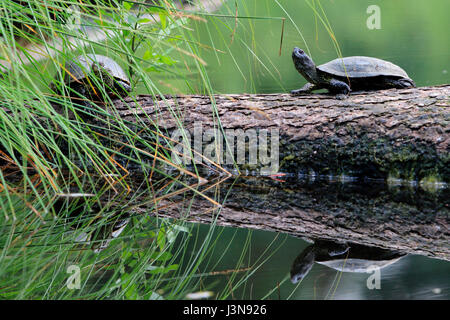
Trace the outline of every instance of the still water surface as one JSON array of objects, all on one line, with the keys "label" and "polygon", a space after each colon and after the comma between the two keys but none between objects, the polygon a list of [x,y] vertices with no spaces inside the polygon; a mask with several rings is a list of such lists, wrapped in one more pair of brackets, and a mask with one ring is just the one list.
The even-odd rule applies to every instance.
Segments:
[{"label": "still water surface", "polygon": [[[316,263],[301,283],[292,284],[289,278],[289,273],[292,263],[298,254],[311,243],[295,237],[262,231],[251,231],[251,241],[249,262],[254,262],[261,256],[267,256],[265,250],[269,247],[275,253],[240,287],[233,294],[235,299],[260,299],[275,289],[266,299],[415,299],[450,299],[450,262],[416,255],[408,255],[391,265],[380,270],[380,288],[369,289],[367,285],[368,278],[374,273],[357,273],[341,272]],[[215,249],[215,254],[211,259],[221,259],[219,270],[225,270],[234,268],[242,251],[242,246],[249,234],[248,230],[229,228],[217,228],[217,232],[222,232],[220,244]],[[219,292],[228,286],[229,276],[223,275],[205,279],[204,286],[213,285],[210,290],[215,293]],[[209,227],[205,225],[199,225],[200,233],[206,235]],[[227,250],[224,256],[222,250],[232,241],[231,248]]]},{"label": "still water surface", "polygon": [[[207,64],[208,80],[216,93],[277,93],[295,89],[306,83],[293,67],[291,56],[293,47],[297,46],[304,49],[318,65],[337,58],[338,54],[329,34],[323,25],[320,18],[315,19],[314,10],[307,4],[315,1],[253,1],[237,1],[239,15],[259,17],[286,17],[280,56],[279,54],[282,26],[281,19],[240,19],[235,26],[235,19],[207,19],[207,22],[197,22],[190,25],[196,35],[195,40],[217,50],[203,48],[198,54]],[[445,0],[426,2],[418,0],[403,0],[379,3],[380,13],[380,29],[369,29],[366,24],[370,16],[366,11],[373,1],[363,0],[342,2],[330,1],[320,1],[343,56],[371,56],[390,61],[402,67],[415,82],[417,86],[426,86],[450,83],[450,45],[448,12],[450,12],[450,2]],[[183,92],[187,93],[192,92],[183,80],[177,79],[166,74],[154,74],[155,83],[161,80],[160,88],[162,92]],[[236,16],[235,1],[227,1],[218,13]],[[189,74],[195,93],[204,91],[200,76],[195,74]],[[233,29],[235,33],[231,42]]]}]

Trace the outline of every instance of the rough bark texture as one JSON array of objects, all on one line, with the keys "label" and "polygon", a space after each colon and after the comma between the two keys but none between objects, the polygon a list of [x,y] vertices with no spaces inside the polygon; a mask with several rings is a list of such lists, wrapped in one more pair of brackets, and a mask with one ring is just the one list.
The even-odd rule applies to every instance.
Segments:
[{"label": "rough bark texture", "polygon": [[[279,150],[280,172],[294,172],[324,174],[343,174],[385,179],[389,177],[420,181],[424,179],[450,182],[449,146],[450,142],[450,85],[400,90],[388,90],[366,93],[353,94],[345,100],[338,100],[328,94],[323,94],[295,97],[288,94],[228,95],[219,95],[213,96],[223,129],[254,129],[259,132],[263,129],[278,129],[280,138]],[[200,123],[204,131],[215,127],[212,99],[206,96],[188,96],[168,98],[162,101],[155,101],[149,96],[139,96],[135,103],[129,99],[124,103],[117,100],[115,106],[123,118],[131,122],[136,122],[136,117],[146,126],[152,126],[151,121],[155,121],[159,127],[169,135],[177,126],[172,112],[175,112],[185,127],[192,132],[196,123]],[[252,165],[240,163],[240,169],[258,170],[262,164]]]}]

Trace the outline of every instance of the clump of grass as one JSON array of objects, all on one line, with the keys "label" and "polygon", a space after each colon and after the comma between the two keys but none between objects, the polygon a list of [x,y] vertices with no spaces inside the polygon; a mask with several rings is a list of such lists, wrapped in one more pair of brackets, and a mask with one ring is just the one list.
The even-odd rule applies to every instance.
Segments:
[{"label": "clump of grass", "polygon": [[[205,194],[208,188],[217,188],[214,182],[208,187],[196,167],[191,171],[174,163],[170,152],[174,143],[156,123],[152,129],[142,125],[137,118],[133,125],[118,116],[111,96],[98,78],[93,81],[105,102],[92,102],[96,123],[86,120],[84,106],[79,100],[69,98],[70,89],[65,85],[66,63],[78,56],[93,53],[107,55],[121,64],[130,78],[133,89],[129,99],[140,93],[148,94],[164,103],[165,97],[161,87],[170,89],[169,83],[155,83],[152,74],[164,74],[177,77],[185,89],[171,88],[177,93],[203,93],[212,97],[215,124],[222,129],[213,95],[215,91],[208,76],[207,63],[200,55],[205,50],[219,54],[224,54],[214,44],[208,45],[199,42],[190,24],[222,23],[226,19],[231,40],[221,35],[223,41],[237,42],[248,50],[249,57],[276,79],[279,75],[259,60],[255,43],[248,45],[239,32],[243,29],[252,33],[252,28],[242,24],[241,20],[275,18],[244,16],[238,15],[234,8],[229,8],[229,14],[215,14],[177,9],[172,1],[161,1],[159,5],[117,1],[37,1],[22,2],[9,0],[2,2],[0,56],[2,63],[0,82],[0,203],[1,211],[0,296],[4,298],[25,299],[107,298],[120,299],[180,299],[201,286],[201,277],[217,275],[213,272],[199,273],[198,268],[204,261],[211,270],[218,269],[219,261],[209,262],[212,248],[221,235],[214,233],[215,220],[206,238],[195,240],[200,244],[195,256],[187,255],[185,247],[175,245],[193,236],[192,227],[182,220],[174,221],[158,217],[158,210],[167,206],[185,205],[179,210],[185,215],[196,196],[207,197],[220,211],[220,203]],[[251,238],[250,234],[235,269],[230,273],[229,286],[217,294],[217,298],[225,299],[233,295],[233,288],[245,286],[245,282],[270,255],[252,264],[245,260]],[[111,231],[104,228],[125,220],[127,224],[123,232],[96,254],[91,248],[111,240]],[[81,279],[79,288],[70,289],[67,282],[72,271],[71,265],[79,268]],[[179,110],[172,108],[171,113],[180,130],[184,130]],[[139,169],[143,176],[136,180],[127,168],[130,164]],[[197,75],[200,85],[191,80],[191,74]],[[49,83],[54,83],[60,90],[54,91]]]},{"label": "clump of grass", "polygon": [[[157,127],[147,128],[138,125],[138,131],[147,131],[146,140],[130,130],[129,124],[114,115],[100,112],[95,116],[105,124],[104,129],[91,125],[84,119],[83,106],[63,94],[70,92],[63,86],[66,61],[88,53],[98,53],[110,56],[126,67],[134,87],[141,85],[156,96],[163,97],[146,74],[152,69],[172,72],[167,68],[174,63],[169,54],[183,39],[176,36],[177,30],[186,24],[187,18],[173,16],[169,7],[141,6],[135,12],[131,3],[114,1],[114,7],[96,0],[81,6],[79,2],[47,1],[44,6],[41,1],[33,1],[19,8],[15,1],[2,2],[4,15],[0,24],[3,37],[1,46],[4,65],[0,88],[2,95],[2,107],[0,111],[0,186],[1,190],[0,204],[3,217],[1,242],[3,250],[0,257],[2,298],[66,298],[75,297],[154,298],[162,276],[175,269],[170,244],[178,233],[190,231],[179,227],[179,223],[152,218],[160,201],[171,196],[174,189],[196,190],[177,176],[172,176],[161,169],[161,164],[178,168],[182,174],[190,172],[172,163],[170,149],[171,143]],[[124,214],[131,220],[133,233],[114,239],[116,244],[96,254],[89,247],[97,242],[102,242],[111,235],[105,234],[103,227]],[[68,265],[79,265],[84,276],[80,290],[67,290],[66,282]],[[130,191],[129,173],[122,159],[140,166],[144,176],[140,187]],[[65,195],[90,194],[82,199],[55,209],[55,202]],[[148,238],[149,246],[133,248],[123,245],[126,238]],[[99,45],[86,36],[90,32],[102,33],[103,44]],[[147,212],[134,217],[130,211],[136,207],[145,207]],[[54,93],[48,85],[55,82],[62,90]],[[114,106],[107,92],[101,92],[108,105]],[[74,9],[80,21],[71,20]],[[137,204],[137,199],[143,193],[146,197]],[[55,105],[60,107],[63,112],[57,112]],[[165,148],[157,140],[166,142]],[[84,27],[75,24],[83,21]],[[140,17],[145,12],[149,18]],[[145,282],[145,288],[138,287]]]},{"label": "clump of grass", "polygon": [[[156,168],[154,163],[162,161],[171,165],[170,153],[147,141],[136,141],[137,137],[120,119],[104,115],[111,128],[100,133],[99,128],[89,127],[82,117],[82,108],[71,100],[48,90],[50,81],[63,82],[63,73],[58,71],[55,80],[49,70],[63,70],[65,62],[81,54],[101,51],[79,30],[65,27],[60,22],[72,18],[64,15],[66,7],[79,3],[48,2],[44,5],[37,1],[28,3],[23,11],[14,1],[2,2],[3,15],[0,25],[2,32],[2,60],[6,61],[0,86],[3,107],[0,111],[1,189],[0,203],[3,215],[0,264],[1,294],[3,298],[156,298],[164,288],[159,281],[167,273],[177,269],[177,265],[173,263],[170,244],[179,232],[190,232],[176,223],[150,218],[161,195],[168,194],[177,179]],[[158,15],[161,23],[150,32],[142,27],[148,21],[131,11],[131,3],[115,3],[115,7],[107,7],[98,2],[77,8],[82,21],[89,21],[91,28],[103,27],[107,29],[104,49],[116,58],[126,57],[129,74],[136,86],[138,76],[151,67],[162,70],[173,62],[167,52],[169,31],[173,32],[186,23],[171,16],[167,8],[159,8]],[[143,216],[131,217],[133,228],[132,238],[147,239],[151,244],[142,247],[136,242],[130,246],[124,246],[124,237],[114,240],[122,243],[95,254],[88,247],[111,236],[98,231],[118,215],[131,215],[127,211],[139,193],[128,194],[127,169],[113,158],[118,155],[137,162],[145,156],[152,160],[141,166],[147,177],[159,173],[162,187],[143,185],[151,204]],[[77,204],[69,203],[56,210],[54,199],[61,193],[73,195],[74,191],[90,195]],[[82,286],[69,291],[66,281],[69,266],[79,267]],[[134,154],[141,156],[134,158],[112,149],[106,141],[116,141],[119,134],[125,137],[124,141]],[[151,93],[156,91],[148,76],[142,80]],[[151,46],[140,58],[135,51],[151,42]],[[32,48],[40,44],[41,54],[33,55]],[[148,147],[147,152],[134,146],[138,142]],[[65,112],[61,114],[55,111],[54,104],[60,105]],[[89,244],[76,243],[90,239]],[[71,48],[57,45],[69,43]],[[74,118],[68,117],[68,113],[75,114]],[[110,203],[116,204],[119,208],[111,207]],[[52,34],[57,38],[50,42]],[[143,230],[140,235],[135,229]],[[15,59],[18,54],[23,59]],[[73,219],[67,219],[77,213]]]}]

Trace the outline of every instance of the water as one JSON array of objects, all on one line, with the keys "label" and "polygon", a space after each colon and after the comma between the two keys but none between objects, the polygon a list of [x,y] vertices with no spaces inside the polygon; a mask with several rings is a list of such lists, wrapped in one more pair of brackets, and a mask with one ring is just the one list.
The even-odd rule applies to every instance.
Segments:
[{"label": "water", "polygon": [[[291,57],[293,47],[297,46],[306,50],[318,65],[338,57],[331,38],[320,20],[316,20],[312,10],[305,1],[278,1],[290,17],[274,1],[238,1],[238,13],[243,16],[272,17],[286,17],[281,57],[279,55],[281,28],[281,20],[240,19],[236,31],[232,44],[231,35],[235,27],[235,19],[222,19],[191,23],[197,41],[221,51],[203,49],[198,53],[207,64],[208,78],[214,91],[218,93],[277,93],[299,88],[307,82],[294,69]],[[371,56],[387,60],[399,65],[405,70],[418,86],[438,85],[450,82],[450,61],[449,57],[450,41],[448,30],[450,26],[447,14],[450,10],[450,3],[445,0],[439,0],[428,3],[418,0],[403,0],[378,4],[381,16],[381,29],[368,29],[367,22],[369,15],[366,11],[373,1],[362,0],[345,2],[321,1],[343,56]],[[156,83],[160,80],[169,85],[159,84],[162,92],[190,92],[184,81],[165,74],[151,74]],[[191,84],[197,93],[205,89],[198,75],[189,73]],[[219,13],[235,15],[234,1],[227,1]],[[193,59],[180,57],[180,61],[191,65]]]},{"label": "water", "polygon": [[[259,299],[266,296],[268,292],[274,291],[266,299],[398,299],[450,299],[450,263],[442,260],[432,259],[416,255],[408,255],[391,265],[380,270],[380,288],[369,289],[367,285],[368,278],[374,273],[343,273],[316,263],[301,283],[294,284],[289,281],[289,273],[292,263],[298,254],[310,244],[302,239],[270,232],[260,231],[252,231],[250,252],[248,260],[254,262],[269,255],[265,251],[268,247],[274,251],[273,255],[243,284],[233,292],[233,298],[238,299]],[[242,251],[242,245],[249,234],[245,229],[219,228],[216,232],[223,232],[221,236],[221,243],[225,244],[232,242],[231,250],[227,250],[222,258],[224,246],[219,245],[215,250],[216,254],[210,260],[220,259],[220,266],[216,271],[234,268]],[[220,292],[229,286],[230,274],[211,277],[205,277],[203,281],[205,288],[210,284],[215,284],[211,289],[214,293]],[[209,227],[205,225],[199,225],[200,233],[206,234]],[[232,299],[231,295],[227,298]]]},{"label": "water", "polygon": [[[219,297],[225,297],[231,299],[258,299],[263,298],[278,299],[450,299],[450,262],[443,260],[430,258],[411,253],[380,269],[380,283],[370,290],[369,278],[373,273],[340,272],[315,262],[312,268],[300,282],[293,284],[290,280],[290,273],[294,260],[306,247],[311,245],[312,234],[304,233],[308,240],[281,233],[225,227],[211,227],[207,225],[197,225],[198,239],[215,238],[221,239],[213,246],[213,253],[208,260],[216,264],[204,263],[198,268],[201,274],[215,273],[215,275],[203,276],[203,285]],[[303,180],[289,180],[285,183],[249,180],[242,179],[234,184],[226,204],[236,210],[250,211],[255,217],[268,211],[275,216],[283,214],[284,210],[298,211],[305,210],[322,210],[327,215],[337,215],[344,210],[347,217],[354,217],[361,228],[375,228],[382,224],[404,218],[403,223],[413,225],[415,219],[419,217],[423,226],[433,225],[434,221],[442,219],[448,222],[448,190],[444,189],[430,193],[415,187],[389,186],[382,183],[366,183],[327,181],[323,178],[314,180],[303,178]],[[362,249],[356,255],[371,262],[363,267],[375,266],[378,255],[369,255],[373,248]],[[189,242],[188,247],[188,255],[195,256],[201,245]],[[251,267],[252,276],[239,285],[239,280],[246,276],[246,267]],[[267,227],[274,228],[273,223],[269,220],[259,217]],[[232,294],[228,291],[230,282],[237,287]],[[346,265],[350,264],[351,255],[344,255]],[[231,280],[232,270],[240,270],[235,273],[237,279]],[[219,194],[226,194],[224,185]],[[397,243],[402,242],[398,238],[392,237]],[[413,235],[404,235],[404,241]],[[349,244],[351,253],[355,245]],[[321,236],[329,236],[326,232]],[[235,217],[236,223],[240,219]]]}]

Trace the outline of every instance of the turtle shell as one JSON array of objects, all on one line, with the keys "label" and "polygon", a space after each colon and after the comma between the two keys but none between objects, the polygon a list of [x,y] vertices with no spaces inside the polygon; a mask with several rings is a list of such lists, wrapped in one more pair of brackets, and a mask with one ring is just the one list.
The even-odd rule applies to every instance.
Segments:
[{"label": "turtle shell", "polygon": [[315,261],[318,263],[342,272],[359,272],[366,273],[371,267],[382,268],[394,263],[400,259],[406,254],[395,251],[375,247],[371,247],[354,243],[350,244],[349,252],[335,256],[331,256],[325,253],[321,250],[317,255]]},{"label": "turtle shell", "polygon": [[398,66],[390,62],[380,59],[371,57],[359,56],[353,56],[351,57],[339,58],[318,66],[317,69],[325,73],[341,77],[362,78],[384,76],[397,77],[410,79],[406,72]]},{"label": "turtle shell", "polygon": [[130,83],[128,78],[124,71],[117,62],[110,58],[105,56],[94,54],[89,54],[80,56],[66,64],[66,69],[65,82],[68,84],[72,82],[82,80],[86,78],[87,74],[91,72],[92,64],[97,63],[107,70],[111,76],[128,84]]},{"label": "turtle shell", "polygon": [[350,259],[339,259],[327,261],[315,261],[318,263],[342,272],[348,272],[365,273],[369,271],[371,267],[376,268],[382,268],[394,263],[398,261],[403,255],[399,256],[399,257],[387,260],[371,260],[348,258]]}]

